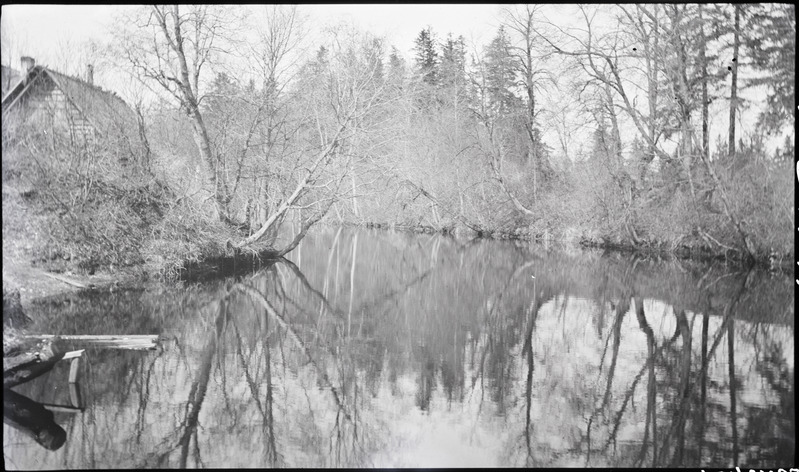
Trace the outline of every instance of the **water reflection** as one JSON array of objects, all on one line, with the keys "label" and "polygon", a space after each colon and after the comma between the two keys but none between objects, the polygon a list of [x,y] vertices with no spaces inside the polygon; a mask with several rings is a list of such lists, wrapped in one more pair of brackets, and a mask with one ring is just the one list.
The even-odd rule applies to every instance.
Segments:
[{"label": "water reflection", "polygon": [[[323,229],[305,239],[289,261],[277,262],[249,275],[175,289],[155,288],[143,291],[52,300],[37,307],[36,329],[67,334],[160,333],[173,340],[163,350],[144,354],[94,350],[82,372],[85,412],[62,417],[67,444],[50,453],[14,430],[4,426],[4,453],[10,468],[417,466],[727,466],[736,464],[775,468],[793,462],[795,448],[792,281],[762,273],[732,273],[719,267],[682,263],[660,263],[592,253],[571,254],[491,241],[466,242],[437,236]],[[66,395],[44,377],[17,389],[32,398],[45,399]]]}]

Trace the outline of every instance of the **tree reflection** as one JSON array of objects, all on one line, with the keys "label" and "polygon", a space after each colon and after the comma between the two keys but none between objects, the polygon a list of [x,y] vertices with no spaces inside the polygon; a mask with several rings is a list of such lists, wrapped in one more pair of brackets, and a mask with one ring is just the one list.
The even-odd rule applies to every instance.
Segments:
[{"label": "tree reflection", "polygon": [[573,256],[534,251],[522,245],[479,242],[464,244],[439,235],[419,237],[397,233],[355,234],[339,228],[311,235],[298,247],[296,261],[279,260],[250,275],[187,286],[178,291],[125,297],[127,312],[144,313],[175,342],[148,357],[99,357],[86,377],[94,416],[65,423],[67,435],[81,446],[58,458],[68,467],[115,465],[129,467],[277,467],[426,466],[411,459],[451,453],[453,462],[472,452],[510,466],[690,467],[741,463],[776,464],[794,454],[792,327],[755,319],[751,307],[761,306],[763,312],[783,313],[775,287],[763,287],[755,276],[693,266],[630,260],[617,256]]}]

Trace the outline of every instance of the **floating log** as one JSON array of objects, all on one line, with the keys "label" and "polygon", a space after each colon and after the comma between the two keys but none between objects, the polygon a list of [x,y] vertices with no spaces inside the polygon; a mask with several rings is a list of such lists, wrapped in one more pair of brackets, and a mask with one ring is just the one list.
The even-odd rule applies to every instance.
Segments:
[{"label": "floating log", "polygon": [[[84,349],[63,352],[63,343],[78,343],[87,347],[113,349],[146,350],[156,349],[159,335],[65,335],[61,336],[51,335],[26,335],[20,337],[20,343],[12,350],[6,351],[3,361],[3,382],[4,388],[9,388],[26,382],[42,375],[52,369],[56,363],[64,359],[71,360],[69,376],[69,384],[77,383],[79,368],[78,359],[82,356]],[[54,343],[59,343],[59,348],[53,349]]]},{"label": "floating log", "polygon": [[57,362],[63,358],[64,353],[54,354],[51,343],[43,343],[35,352],[25,352],[19,355],[4,358],[3,384],[4,388],[10,388],[38,377],[51,370]]},{"label": "floating log", "polygon": [[64,429],[55,423],[53,413],[44,405],[6,388],[3,393],[4,423],[8,424],[34,439],[38,443],[48,450],[57,450],[65,443],[67,435]]},{"label": "floating log", "polygon": [[84,351],[83,349],[64,353],[55,353],[52,347],[52,343],[47,340],[38,345],[37,349],[17,355],[4,358],[4,375],[3,380],[4,388],[9,388],[31,380],[48,372],[61,360],[71,360],[69,379],[70,384],[77,382],[78,362]]}]

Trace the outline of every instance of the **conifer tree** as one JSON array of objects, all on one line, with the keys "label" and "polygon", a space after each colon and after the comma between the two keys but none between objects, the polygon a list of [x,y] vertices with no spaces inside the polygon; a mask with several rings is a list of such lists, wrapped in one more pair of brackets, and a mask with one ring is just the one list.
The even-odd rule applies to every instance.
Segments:
[{"label": "conifer tree", "polygon": [[424,82],[434,86],[439,84],[439,58],[435,46],[435,36],[430,26],[422,30],[417,37],[414,49],[415,53],[416,69]]}]

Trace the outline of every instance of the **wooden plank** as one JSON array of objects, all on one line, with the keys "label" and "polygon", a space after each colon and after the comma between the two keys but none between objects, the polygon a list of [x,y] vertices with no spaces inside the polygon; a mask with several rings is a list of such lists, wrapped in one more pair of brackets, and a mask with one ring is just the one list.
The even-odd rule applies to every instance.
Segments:
[{"label": "wooden plank", "polygon": [[117,343],[111,343],[103,344],[99,343],[94,345],[91,347],[102,349],[132,350],[154,350],[157,348],[157,344],[153,343],[121,344]]},{"label": "wooden plank", "polygon": [[79,386],[75,383],[69,384],[70,396],[70,400],[73,407],[78,409],[83,410]]},{"label": "wooden plank", "polygon": [[159,339],[159,335],[26,335],[21,338],[50,341],[62,341],[78,343],[86,347],[114,349],[135,350],[149,350],[156,349]]},{"label": "wooden plank", "polygon": [[67,352],[62,359],[62,360],[75,359],[81,357],[82,355],[85,351],[85,349],[81,349],[81,350]]},{"label": "wooden plank", "polygon": [[67,413],[74,414],[83,412],[84,410],[83,408],[79,408],[67,406],[47,404],[42,403],[42,406],[46,409],[52,412]]},{"label": "wooden plank", "polygon": [[68,383],[73,384],[77,382],[79,367],[80,357],[76,357],[71,360],[69,376]]},{"label": "wooden plank", "polygon": [[46,340],[50,339],[54,340],[73,341],[107,341],[111,342],[122,341],[140,342],[145,341],[157,342],[159,335],[55,335],[33,334],[31,335],[24,335],[23,338],[30,339],[37,339]]}]

